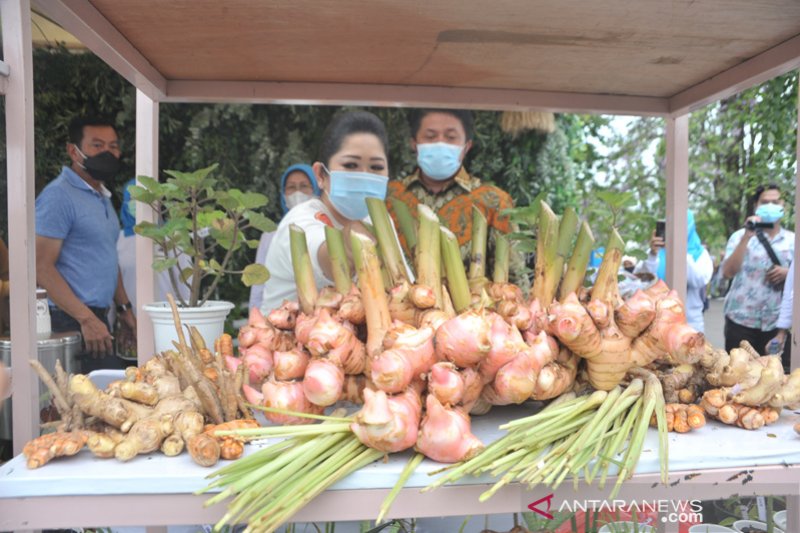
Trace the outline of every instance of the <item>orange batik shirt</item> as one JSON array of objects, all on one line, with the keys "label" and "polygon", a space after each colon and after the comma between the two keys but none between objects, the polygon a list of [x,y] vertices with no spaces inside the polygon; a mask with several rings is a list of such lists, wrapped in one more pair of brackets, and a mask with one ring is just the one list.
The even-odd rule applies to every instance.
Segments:
[{"label": "orange batik shirt", "polygon": [[[480,179],[469,175],[462,165],[450,188],[435,194],[428,191],[419,177],[419,170],[404,178],[390,181],[388,185],[387,204],[396,227],[398,223],[392,204],[391,197],[404,202],[416,217],[417,205],[423,203],[432,209],[440,219],[457,237],[463,260],[468,260],[470,252],[470,242],[472,238],[472,209],[473,205],[479,209],[486,218],[490,229],[487,274],[491,276],[491,266],[493,262],[494,232],[508,233],[512,231],[512,225],[508,216],[502,215],[503,211],[513,207],[513,202],[509,194],[495,186],[481,183]],[[511,248],[509,279],[526,290],[529,286],[522,256]],[[401,243],[407,254],[408,250],[404,237],[400,235]]]}]

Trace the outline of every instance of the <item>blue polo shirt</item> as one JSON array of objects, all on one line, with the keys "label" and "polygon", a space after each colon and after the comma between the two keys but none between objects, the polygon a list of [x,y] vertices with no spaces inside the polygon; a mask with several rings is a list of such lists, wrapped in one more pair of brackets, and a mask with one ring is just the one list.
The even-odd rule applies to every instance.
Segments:
[{"label": "blue polo shirt", "polygon": [[116,243],[120,230],[118,218],[110,199],[110,192],[103,186],[102,194],[91,187],[71,169],[65,166],[59,176],[45,187],[36,200],[36,235],[62,240],[62,248],[55,266],[80,301],[88,306],[104,308],[112,304],[118,278],[118,263]]}]

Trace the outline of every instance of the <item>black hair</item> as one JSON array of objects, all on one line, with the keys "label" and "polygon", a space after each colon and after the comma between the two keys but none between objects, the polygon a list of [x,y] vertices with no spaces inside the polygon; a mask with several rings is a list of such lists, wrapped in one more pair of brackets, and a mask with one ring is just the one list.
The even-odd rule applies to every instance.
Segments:
[{"label": "black hair", "polygon": [[83,139],[85,127],[112,127],[116,133],[117,132],[116,128],[111,120],[100,117],[76,117],[69,123],[68,130],[68,136],[69,142],[79,147],[80,147]]},{"label": "black hair", "polygon": [[341,148],[345,138],[353,134],[364,133],[375,135],[382,144],[384,150],[388,155],[388,136],[383,122],[375,114],[365,111],[350,111],[336,115],[324,131],[318,154],[318,160],[328,167],[331,159]]},{"label": "black hair", "polygon": [[461,123],[465,133],[467,142],[472,140],[474,131],[474,120],[471,112],[467,110],[441,109],[412,109],[409,113],[408,118],[409,126],[412,138],[415,138],[420,128],[422,120],[428,115],[432,113],[439,113],[448,114],[458,119]]},{"label": "black hair", "polygon": [[776,190],[781,193],[780,187],[775,183],[770,183],[758,186],[755,191],[751,199],[752,206],[755,206],[758,202],[761,196],[765,191],[772,190]]}]

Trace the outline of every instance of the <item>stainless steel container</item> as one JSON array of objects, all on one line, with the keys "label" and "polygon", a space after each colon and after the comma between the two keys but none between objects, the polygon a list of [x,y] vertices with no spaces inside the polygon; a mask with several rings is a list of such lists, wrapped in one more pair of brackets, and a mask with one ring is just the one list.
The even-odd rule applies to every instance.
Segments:
[{"label": "stainless steel container", "polygon": [[[77,355],[81,352],[81,338],[78,332],[67,332],[65,333],[53,333],[37,340],[37,355],[40,362],[50,373],[54,373],[56,360],[61,360],[62,365],[67,373],[74,373],[78,371]],[[11,421],[12,402],[8,399],[0,413],[0,439],[11,439],[12,419]],[[0,359],[6,367],[10,367],[11,347],[11,340],[7,337],[0,337]],[[50,406],[50,395],[46,386],[39,384],[40,410]]]}]

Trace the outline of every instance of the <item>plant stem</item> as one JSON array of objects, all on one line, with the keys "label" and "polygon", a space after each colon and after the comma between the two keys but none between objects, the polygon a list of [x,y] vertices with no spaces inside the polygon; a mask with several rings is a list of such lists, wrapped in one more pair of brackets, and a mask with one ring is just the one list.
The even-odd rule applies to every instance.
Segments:
[{"label": "plant stem", "polygon": [[397,218],[399,228],[405,239],[409,253],[414,253],[418,242],[416,223],[408,205],[403,201],[393,197],[390,200]]},{"label": "plant stem", "polygon": [[559,225],[558,218],[546,202],[542,201],[540,207],[537,234],[537,242],[536,259],[533,290],[533,297],[539,301],[541,305],[547,307],[552,303],[562,272],[557,270],[560,266],[557,261]]},{"label": "plant stem", "polygon": [[233,233],[231,241],[231,245],[227,250],[220,266],[220,271],[214,274],[215,278],[205,293],[203,299],[199,305],[202,306],[213,294],[222,277],[222,273],[227,265],[230,261],[236,248],[236,244],[238,239],[239,228],[238,226],[240,217],[232,213],[229,213],[233,221]]},{"label": "plant stem", "polygon": [[445,268],[449,292],[456,312],[459,313],[463,312],[469,308],[471,301],[471,297],[466,275],[458,243],[454,234],[448,229],[440,226],[441,238],[441,245]]},{"label": "plant stem", "polygon": [[559,300],[562,301],[571,293],[576,292],[581,288],[586,275],[586,271],[594,241],[594,237],[587,223],[584,221],[581,225],[577,240],[564,275],[559,292]]},{"label": "plant stem", "polygon": [[612,305],[612,309],[616,307],[616,303],[620,299],[618,288],[618,273],[622,258],[622,254],[624,249],[624,242],[615,228],[612,228],[604,253],[603,259],[597,275],[591,297]]},{"label": "plant stem", "polygon": [[382,350],[383,340],[391,325],[391,319],[386,292],[380,268],[380,263],[375,245],[368,237],[353,232],[351,236],[353,255],[359,258],[356,262],[358,273],[358,283],[365,311],[367,327],[367,337],[366,348],[368,357],[376,356]]},{"label": "plant stem", "polygon": [[375,523],[378,525],[381,523],[391,507],[392,504],[412,473],[414,472],[424,458],[424,454],[416,453],[408,462],[388,496],[384,500],[381,506],[380,511]]},{"label": "plant stem", "polygon": [[493,275],[493,283],[508,283],[509,273],[510,248],[508,238],[504,235],[496,233],[495,242],[495,253]]},{"label": "plant stem", "polygon": [[469,274],[469,280],[474,280],[486,277],[486,256],[488,232],[488,227],[486,218],[480,210],[473,204],[472,211],[472,224],[471,247]]},{"label": "plant stem", "polygon": [[389,275],[392,286],[396,286],[405,281],[409,281],[401,249],[397,240],[392,222],[386,206],[385,201],[377,198],[369,197],[366,201],[371,220],[374,225],[375,231],[384,265]]},{"label": "plant stem", "polygon": [[340,294],[345,295],[350,291],[352,283],[352,277],[348,260],[346,253],[342,231],[336,228],[329,226],[325,226],[325,231],[328,253],[331,261],[333,278],[336,289]]},{"label": "plant stem", "polygon": [[308,315],[312,314],[318,297],[318,293],[312,265],[308,249],[304,230],[293,223],[290,227],[290,247],[292,262],[300,305],[303,312]]},{"label": "plant stem", "polygon": [[436,299],[436,308],[443,309],[441,250],[440,224],[434,212],[428,207],[423,204],[418,204],[419,234],[418,244],[415,251],[417,283],[432,289]]}]

